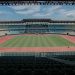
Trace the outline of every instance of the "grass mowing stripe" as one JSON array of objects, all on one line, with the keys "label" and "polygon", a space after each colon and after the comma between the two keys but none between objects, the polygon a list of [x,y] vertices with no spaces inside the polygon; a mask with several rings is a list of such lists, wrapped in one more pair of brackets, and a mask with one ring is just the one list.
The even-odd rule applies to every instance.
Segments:
[{"label": "grass mowing stripe", "polygon": [[28,37],[23,37],[25,38],[21,40],[23,41],[20,42],[20,47],[24,47],[24,43],[25,43]]},{"label": "grass mowing stripe", "polygon": [[47,47],[47,40],[46,42],[45,36],[41,36],[41,44],[43,47]]},{"label": "grass mowing stripe", "polygon": [[31,47],[35,47],[35,37],[37,36],[32,36],[31,43]]},{"label": "grass mowing stripe", "polygon": [[32,36],[31,38],[30,45],[28,46],[33,47],[34,46],[33,41],[34,43],[34,38],[32,38],[36,36]]},{"label": "grass mowing stripe", "polygon": [[38,37],[37,35],[35,43],[36,47],[38,47]]},{"label": "grass mowing stripe", "polygon": [[44,35],[43,37],[42,35],[42,39],[43,47],[47,47],[48,45],[47,46],[47,42]]},{"label": "grass mowing stripe", "polygon": [[30,36],[27,43],[27,47],[31,47],[32,41],[31,41],[33,36]]},{"label": "grass mowing stripe", "polygon": [[29,40],[28,36],[25,36],[25,38],[23,42],[24,42],[22,45],[22,47],[26,47],[27,41],[28,43],[28,38]]},{"label": "grass mowing stripe", "polygon": [[25,47],[29,38],[27,37],[29,36],[25,36],[25,39],[27,39],[23,41],[25,41],[22,47]]},{"label": "grass mowing stripe", "polygon": [[43,38],[43,36],[40,36],[41,46],[43,46],[44,48],[45,44]]},{"label": "grass mowing stripe", "polygon": [[27,36],[27,38],[23,46],[26,47],[30,47],[28,46],[29,42],[29,38],[31,38],[31,36]]},{"label": "grass mowing stripe", "polygon": [[37,38],[37,47],[41,47],[42,46],[41,41],[41,36],[38,35]]},{"label": "grass mowing stripe", "polygon": [[40,41],[41,36],[38,35],[36,39],[37,41],[37,47],[41,47],[41,41],[40,43],[41,39]]},{"label": "grass mowing stripe", "polygon": [[[57,36],[48,36],[50,37],[46,37],[49,39],[53,46],[58,46],[58,44],[56,40],[57,40],[56,37]],[[59,41],[58,40],[58,42],[59,42]]]},{"label": "grass mowing stripe", "polygon": [[37,36],[33,36],[33,43],[32,41],[33,47],[34,47],[38,46],[36,45],[37,39],[36,41]]},{"label": "grass mowing stripe", "polygon": [[27,47],[27,43],[29,39],[29,36],[24,36],[26,37],[24,41],[25,41],[23,45],[23,47]]},{"label": "grass mowing stripe", "polygon": [[33,36],[30,36],[27,44],[28,47],[32,47],[33,40]]},{"label": "grass mowing stripe", "polygon": [[14,46],[19,43],[17,42],[22,38],[18,37],[16,38],[18,39],[14,39],[14,41],[8,46],[11,47],[16,47]]},{"label": "grass mowing stripe", "polygon": [[25,37],[20,37],[19,41],[18,39],[18,45],[17,43],[16,41],[14,48],[15,47],[21,47],[24,43],[24,41]]},{"label": "grass mowing stripe", "polygon": [[37,41],[38,36],[35,36],[34,38],[34,42],[33,43],[34,47],[37,47],[38,46]]},{"label": "grass mowing stripe", "polygon": [[43,46],[42,43],[41,36],[38,36],[39,40],[39,44],[38,45],[39,47]]},{"label": "grass mowing stripe", "polygon": [[40,40],[40,36],[38,35],[36,39],[36,43],[37,47],[40,47],[41,45]]},{"label": "grass mowing stripe", "polygon": [[46,37],[47,36],[44,36],[47,47],[53,46],[52,45],[48,40]]},{"label": "grass mowing stripe", "polygon": [[53,46],[52,44],[47,37],[48,36],[44,36],[46,43],[48,47]]},{"label": "grass mowing stripe", "polygon": [[49,43],[52,47],[57,46],[52,39],[54,38],[51,36],[47,36],[49,37],[46,37],[49,42]]},{"label": "grass mowing stripe", "polygon": [[40,38],[40,36],[36,35],[38,36],[32,37],[34,38],[33,43],[34,47],[40,47],[41,43],[40,45],[41,41],[39,44]]}]

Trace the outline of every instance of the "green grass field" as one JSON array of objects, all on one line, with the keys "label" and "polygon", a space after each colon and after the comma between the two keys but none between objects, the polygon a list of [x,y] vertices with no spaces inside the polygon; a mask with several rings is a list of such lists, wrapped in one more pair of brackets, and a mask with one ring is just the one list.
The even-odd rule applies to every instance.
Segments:
[{"label": "green grass field", "polygon": [[52,36],[48,35],[47,36],[43,35],[42,36],[38,35],[34,36],[29,36],[25,35],[27,36],[16,36],[13,38],[1,44],[0,43],[0,47],[54,47],[67,46],[75,46],[75,44],[57,35]]}]

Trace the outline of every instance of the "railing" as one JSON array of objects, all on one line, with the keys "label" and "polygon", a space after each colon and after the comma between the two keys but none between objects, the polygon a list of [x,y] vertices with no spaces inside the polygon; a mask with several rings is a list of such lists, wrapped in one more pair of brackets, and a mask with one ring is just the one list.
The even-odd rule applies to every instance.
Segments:
[{"label": "railing", "polygon": [[30,23],[0,23],[0,25],[29,25],[34,24],[32,25],[36,24],[34,25],[38,24],[39,26],[39,24],[44,25],[48,25],[46,24],[50,25],[54,25],[54,24],[58,25],[62,24],[60,25],[75,25],[75,23],[48,23],[50,22],[44,23],[32,23],[28,22]]},{"label": "railing", "polygon": [[61,1],[57,0],[59,1],[55,0],[45,1],[37,1],[33,0],[35,1],[2,1],[1,0],[0,5],[33,5],[31,4],[38,5],[65,5],[63,4],[68,5],[75,5],[75,2],[71,0],[69,1],[70,0],[66,1]]}]

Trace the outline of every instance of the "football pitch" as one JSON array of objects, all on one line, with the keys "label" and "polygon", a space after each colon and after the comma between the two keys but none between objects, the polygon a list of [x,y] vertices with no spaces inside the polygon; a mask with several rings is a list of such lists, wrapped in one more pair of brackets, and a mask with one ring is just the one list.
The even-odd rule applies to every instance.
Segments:
[{"label": "football pitch", "polygon": [[58,47],[71,46],[75,46],[75,44],[71,42],[68,40],[67,40],[64,38],[60,36],[56,35],[29,35],[31,36],[27,35],[18,35],[20,36],[15,36],[11,39],[4,42],[0,44],[0,47]]}]

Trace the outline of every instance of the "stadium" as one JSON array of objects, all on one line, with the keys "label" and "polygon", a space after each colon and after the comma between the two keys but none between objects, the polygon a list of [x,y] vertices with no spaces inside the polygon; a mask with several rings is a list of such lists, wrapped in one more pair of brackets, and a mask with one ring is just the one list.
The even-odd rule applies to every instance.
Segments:
[{"label": "stadium", "polygon": [[[66,7],[62,6],[53,6],[51,7],[47,5],[48,6],[42,6],[40,3],[40,6],[36,4],[34,9],[34,5],[22,6],[3,6],[5,7],[0,6],[0,74],[5,75],[11,74],[12,75],[20,75],[24,74],[29,75],[27,74],[34,75],[38,74],[41,75],[56,75],[54,74],[63,75],[74,75],[75,73],[75,21],[73,17],[75,17],[74,14],[74,7],[70,7],[70,9],[67,8],[67,5]],[[14,2],[9,2],[10,4]],[[35,2],[32,4],[36,3],[38,2]],[[68,15],[68,20],[67,18]],[[53,17],[52,15],[53,13]],[[41,19],[40,17],[41,15]],[[53,18],[54,16],[54,20]],[[56,17],[56,21],[55,19]],[[63,19],[65,20],[62,20]]]},{"label": "stadium", "polygon": [[75,21],[54,21],[50,19],[24,19],[20,21],[12,21],[0,22],[0,34],[1,32],[0,36],[3,36],[0,39],[0,48],[4,49],[2,48],[7,49],[4,51],[10,50],[12,47],[12,51],[14,49],[21,49],[19,48],[23,49],[21,51],[25,49],[25,51],[28,51],[29,49],[29,53],[31,49],[31,53],[33,49],[34,52],[37,52],[39,48],[40,53],[42,51],[50,52],[53,51],[51,52],[58,50],[58,52],[65,50],[63,49],[68,50],[73,50],[74,52],[75,46],[75,35],[74,37],[75,33]]},{"label": "stadium", "polygon": [[[75,52],[75,21],[54,21],[50,19],[24,19],[20,21],[1,21],[0,24],[0,55],[2,56],[0,60],[1,64],[0,66],[3,65],[2,61],[5,61],[6,65],[7,63],[8,65],[8,61],[12,61],[16,64],[13,65],[14,68],[16,65],[17,69],[19,65],[21,66],[23,71],[20,71],[22,73],[24,71],[26,71],[23,73],[28,73],[28,74],[32,73],[33,74],[32,70],[33,69],[35,70],[33,70],[36,74],[40,74],[40,71],[43,75],[45,73],[46,75],[49,74],[54,74],[50,68],[47,68],[47,74],[45,71],[47,66],[52,66],[55,73],[57,73],[56,71],[60,70],[59,69],[58,66],[61,66],[61,72],[58,72],[59,75],[60,74],[64,74],[64,73],[68,74],[67,69],[68,68],[74,73],[75,72],[71,70],[71,66],[73,68],[75,64],[74,62]],[[67,65],[65,69],[65,70],[62,71],[62,68],[61,64],[63,64],[64,65],[63,67],[65,67],[65,64]],[[34,68],[33,65],[35,64],[34,62],[36,58],[36,65]],[[30,66],[22,67],[28,64]],[[7,69],[10,71],[10,72],[14,70],[15,71],[14,69],[12,70]],[[10,64],[9,63],[10,67],[12,62],[9,62]],[[24,70],[23,70],[23,68],[28,68]],[[16,56],[14,59],[13,56]],[[36,67],[38,69],[34,69]],[[19,61],[20,59],[21,61],[21,62]],[[4,57],[7,56],[9,57]],[[67,67],[68,65],[69,67]],[[23,65],[20,65],[21,64]],[[46,67],[43,67],[44,66]],[[17,70],[18,72],[18,69]]]}]

